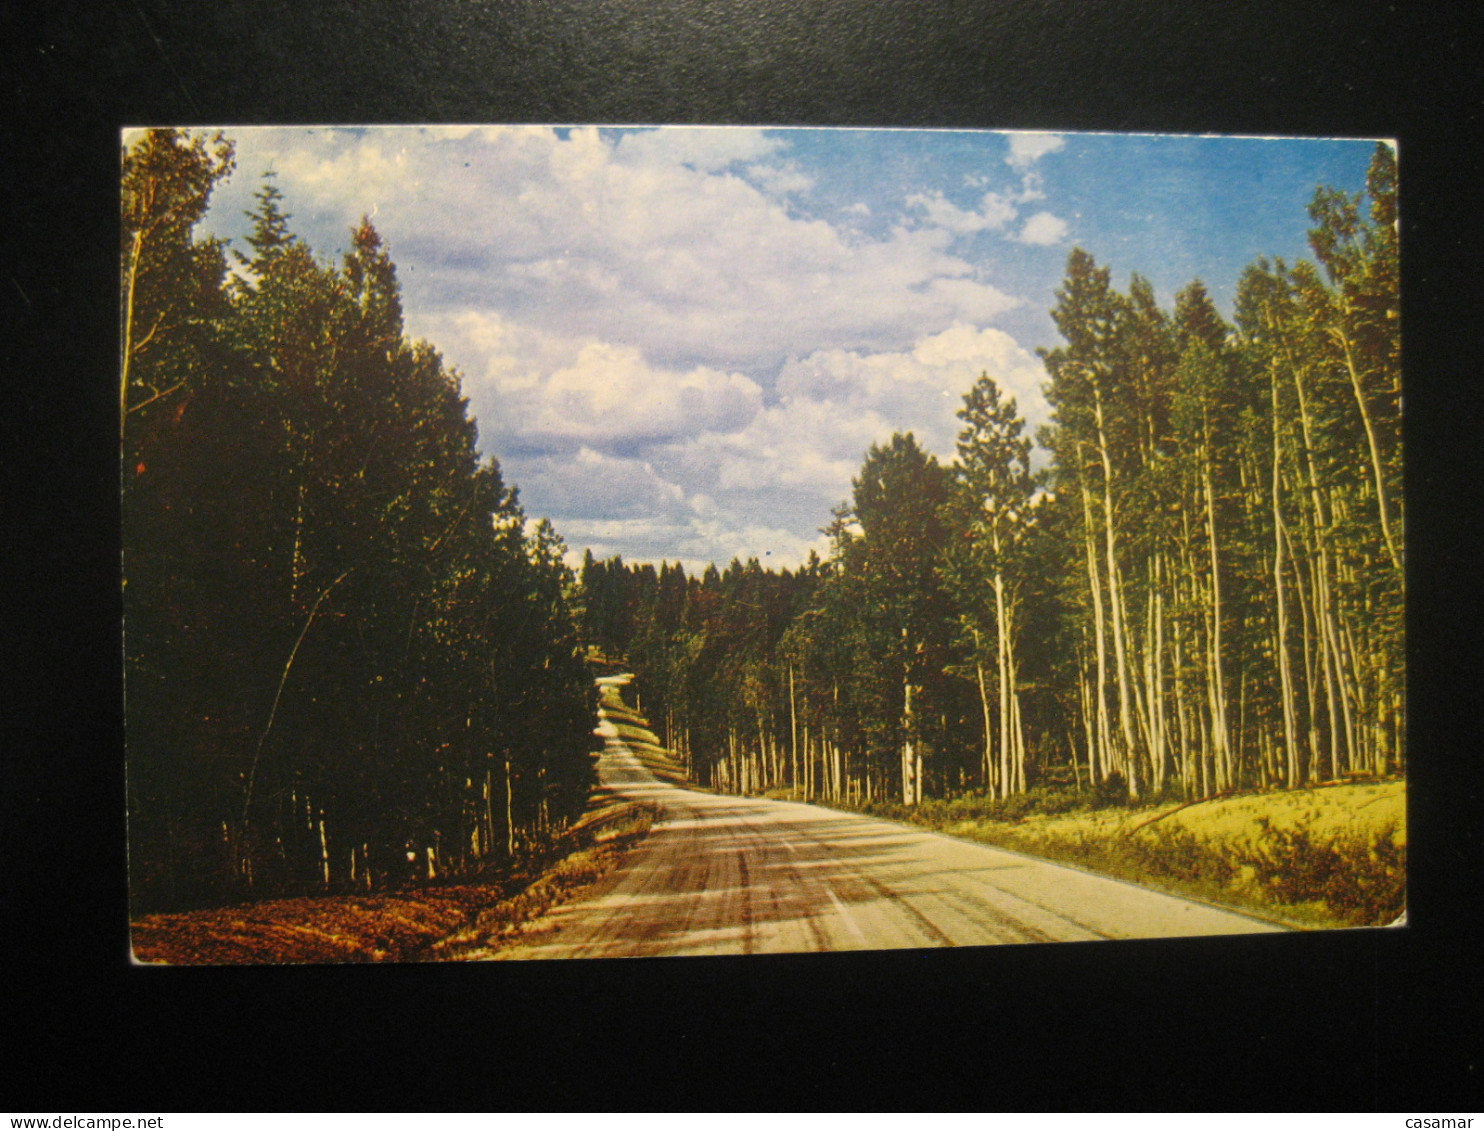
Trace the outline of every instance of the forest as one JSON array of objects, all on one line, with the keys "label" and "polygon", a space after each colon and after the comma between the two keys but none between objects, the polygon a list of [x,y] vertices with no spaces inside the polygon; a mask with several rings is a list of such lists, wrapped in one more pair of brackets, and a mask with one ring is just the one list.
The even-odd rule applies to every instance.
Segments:
[{"label": "forest", "polygon": [[1016,406],[987,372],[963,395],[956,457],[945,465],[902,432],[872,447],[827,528],[831,552],[794,570],[766,570],[754,559],[688,578],[681,568],[586,558],[581,574],[583,638],[637,672],[644,710],[701,785],[728,791],[788,790],[806,798],[857,803],[889,798],[904,805],[970,793],[1003,799],[1041,786],[1095,792],[1109,801],[1192,800],[1247,789],[1386,777],[1405,771],[1404,572],[1396,164],[1390,146],[1377,145],[1363,195],[1318,187],[1309,210],[1312,262],[1254,261],[1241,276],[1231,325],[1196,279],[1164,310],[1137,273],[1123,292],[1085,250],[1072,251],[1052,314],[1065,344],[1042,352],[1053,419],[1034,439],[1050,460],[1033,473],[1032,444]]},{"label": "forest", "polygon": [[406,338],[396,271],[373,225],[361,222],[340,265],[324,263],[292,231],[271,176],[263,181],[245,250],[193,236],[215,186],[234,169],[234,145],[224,136],[151,129],[122,152],[120,392],[127,778],[131,897],[135,914],[307,891],[349,892],[478,873],[536,849],[584,808],[592,775],[592,681],[578,647],[564,547],[548,523],[530,521],[493,458],[481,459],[459,380],[430,345]]},{"label": "forest", "polygon": [[904,432],[869,448],[847,499],[821,520],[831,548],[795,569],[765,569],[755,558],[702,572],[586,556],[579,574],[550,522],[529,518],[493,456],[481,456],[459,377],[433,346],[406,336],[395,265],[369,219],[355,227],[341,263],[324,262],[295,233],[272,175],[264,177],[243,249],[194,234],[216,186],[235,169],[233,142],[220,134],[150,129],[122,151],[120,421],[130,886],[136,914],[305,892],[351,893],[475,875],[538,851],[582,812],[594,779],[594,675],[631,670],[644,713],[699,787],[852,804],[1071,789],[1122,804],[1391,776],[1405,772],[1404,540],[1396,170],[1392,149],[1378,144],[1363,195],[1319,187],[1310,207],[1312,261],[1255,260],[1240,277],[1231,325],[1196,279],[1164,310],[1139,274],[1116,290],[1110,268],[1074,249],[1051,312],[1064,344],[1042,352],[1053,419],[1036,437],[989,372],[963,394],[956,456],[944,464]]}]

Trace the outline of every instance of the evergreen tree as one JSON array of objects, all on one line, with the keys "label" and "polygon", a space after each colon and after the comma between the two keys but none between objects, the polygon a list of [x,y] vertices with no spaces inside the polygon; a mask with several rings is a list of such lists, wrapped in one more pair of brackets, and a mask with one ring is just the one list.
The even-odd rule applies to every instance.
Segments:
[{"label": "evergreen tree", "polygon": [[[132,891],[142,907],[189,906],[244,895],[365,888],[458,875],[539,848],[583,807],[591,777],[591,682],[580,654],[563,546],[548,523],[528,531],[525,513],[493,460],[480,461],[459,380],[432,347],[405,338],[395,268],[375,228],[363,220],[339,269],[322,264],[289,230],[275,187],[260,191],[244,274],[228,291],[220,246],[188,243],[189,227],[230,155],[229,143],[198,138],[153,132],[125,156],[125,313],[153,327],[125,350],[124,397],[132,388],[182,388],[173,411],[159,415],[148,401],[130,406],[125,485],[126,659]],[[142,200],[150,186],[177,193],[155,222]]]},{"label": "evergreen tree", "polygon": [[900,751],[902,801],[915,805],[923,798],[925,746],[942,750],[940,729],[933,724],[947,705],[945,667],[950,655],[951,610],[940,572],[948,537],[942,514],[950,492],[950,479],[934,458],[923,452],[911,435],[896,434],[887,445],[873,445],[853,486],[853,513],[862,535],[849,543],[842,567],[861,596],[861,618],[869,649],[856,657],[862,676],[869,672],[877,701],[866,723],[876,753],[891,749]]}]

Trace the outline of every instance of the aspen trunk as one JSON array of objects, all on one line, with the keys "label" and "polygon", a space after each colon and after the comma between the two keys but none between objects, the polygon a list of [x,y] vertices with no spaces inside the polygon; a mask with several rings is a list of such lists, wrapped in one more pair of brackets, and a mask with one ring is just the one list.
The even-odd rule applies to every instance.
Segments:
[{"label": "aspen trunk", "polygon": [[122,446],[125,434],[125,423],[129,410],[128,400],[132,358],[134,351],[134,310],[139,268],[142,255],[144,232],[141,228],[131,236],[129,270],[126,284],[120,383],[120,441]]},{"label": "aspen trunk", "polygon": [[1100,391],[1094,386],[1098,447],[1103,469],[1103,501],[1106,565],[1108,577],[1109,601],[1115,648],[1115,668],[1118,688],[1119,724],[1122,741],[1122,762],[1130,800],[1137,800],[1139,793],[1129,687],[1127,647],[1125,627],[1126,616],[1122,596],[1116,553],[1115,520],[1112,485],[1113,481],[1112,465],[1105,433]]},{"label": "aspen trunk", "polygon": [[794,666],[790,664],[788,668],[791,745],[791,787],[797,789],[799,785],[799,768],[798,725],[795,692]]},{"label": "aspen trunk", "polygon": [[1403,578],[1402,557],[1392,533],[1381,456],[1373,420],[1365,397],[1349,337],[1340,330],[1331,328],[1331,333],[1341,346],[1352,389],[1362,420],[1367,440],[1377,499],[1381,530],[1391,563],[1399,581]]},{"label": "aspen trunk", "polygon": [[993,723],[982,658],[982,645],[979,631],[976,627],[973,631],[975,646],[975,664],[978,688],[982,710],[984,730],[983,759],[986,792],[993,794],[996,788],[994,766]]},{"label": "aspen trunk", "polygon": [[1309,499],[1308,524],[1312,550],[1311,580],[1318,666],[1322,677],[1328,724],[1327,743],[1330,774],[1337,777],[1340,773],[1340,711],[1337,703],[1336,674],[1333,662],[1332,635],[1332,612],[1329,600],[1329,577],[1330,569],[1328,548],[1330,521],[1315,462],[1312,420],[1301,367],[1293,364],[1292,375],[1298,406]]},{"label": "aspen trunk", "polygon": [[1277,638],[1275,642],[1279,670],[1280,694],[1284,724],[1285,782],[1289,788],[1296,788],[1303,778],[1297,748],[1297,730],[1294,707],[1292,677],[1288,652],[1288,626],[1283,567],[1285,532],[1281,502],[1281,421],[1276,373],[1272,373],[1271,385],[1272,421],[1273,434],[1271,503],[1274,529],[1273,581],[1274,585]]},{"label": "aspen trunk", "polygon": [[916,790],[915,771],[918,764],[914,741],[914,730],[913,687],[909,670],[904,668],[903,685],[903,739],[901,772],[904,805],[914,805],[916,801]]},{"label": "aspen trunk", "polygon": [[1156,554],[1151,569],[1150,629],[1147,635],[1151,645],[1146,648],[1147,696],[1150,705],[1151,757],[1155,792],[1162,788],[1168,772],[1168,746],[1163,667],[1164,647],[1164,599],[1163,586],[1165,582],[1164,557]]},{"label": "aspen trunk", "polygon": [[331,593],[353,571],[348,569],[342,573],[319,594],[310,610],[282,669],[272,705],[263,731],[259,737],[245,782],[243,807],[241,819],[244,843],[248,842],[248,826],[255,786],[257,772],[264,746],[275,722],[285,686],[300,649],[321,605]]},{"label": "aspen trunk", "polygon": [[1084,658],[1079,655],[1078,685],[1087,744],[1087,763],[1089,788],[1093,788],[1098,780],[1096,772],[1096,748],[1097,740],[1091,689],[1088,684]]},{"label": "aspen trunk", "polygon": [[1221,790],[1232,788],[1234,777],[1228,728],[1224,670],[1222,663],[1222,609],[1219,553],[1209,439],[1202,446],[1200,453],[1210,567],[1209,696],[1211,714],[1212,742],[1216,773],[1216,789]]},{"label": "aspen trunk", "polygon": [[331,881],[331,868],[326,826],[323,812],[321,811],[318,823],[319,840],[321,851],[322,879],[324,887],[329,888]]},{"label": "aspen trunk", "polygon": [[508,857],[514,858],[516,849],[515,824],[513,806],[513,786],[512,769],[510,760],[507,756],[504,760],[505,792],[506,852]]},{"label": "aspen trunk", "polygon": [[484,788],[485,820],[479,855],[484,858],[493,852],[495,843],[495,824],[493,812],[493,769],[486,771]]},{"label": "aspen trunk", "polygon": [[1195,762],[1195,752],[1190,737],[1187,713],[1182,691],[1184,681],[1181,670],[1183,666],[1183,637],[1178,620],[1175,625],[1173,644],[1175,677],[1173,686],[1179,746],[1179,759],[1182,788],[1187,800],[1196,795],[1198,771]]},{"label": "aspen trunk", "polygon": [[[1013,751],[1011,738],[1013,681],[1009,648],[1009,629],[1002,572],[996,568],[992,581],[996,612],[997,665],[1000,725],[1000,797],[1006,797],[1015,788],[1015,771],[1012,764]],[[1001,549],[998,528],[992,530],[992,544],[998,561]]]},{"label": "aspen trunk", "polygon": [[1107,710],[1107,655],[1105,617],[1096,551],[1095,530],[1090,494],[1084,480],[1082,487],[1086,559],[1094,614],[1096,677],[1095,698],[1097,742],[1096,770],[1094,780],[1098,782],[1105,780],[1114,768],[1111,753],[1111,728]]},{"label": "aspen trunk", "polygon": [[1317,619],[1310,605],[1310,583],[1305,574],[1312,574],[1312,568],[1306,571],[1295,550],[1291,535],[1284,528],[1284,544],[1288,557],[1294,561],[1295,584],[1293,590],[1298,602],[1303,666],[1303,680],[1305,713],[1306,773],[1308,780],[1322,780],[1321,745],[1319,732],[1318,679],[1316,671],[1316,650],[1313,639],[1317,634]]}]

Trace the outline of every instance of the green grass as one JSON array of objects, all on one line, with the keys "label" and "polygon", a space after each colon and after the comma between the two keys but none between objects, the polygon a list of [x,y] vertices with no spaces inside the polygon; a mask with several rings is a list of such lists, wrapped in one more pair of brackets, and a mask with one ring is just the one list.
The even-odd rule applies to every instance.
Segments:
[{"label": "green grass", "polygon": [[918,808],[880,802],[862,807],[865,812],[1058,861],[1305,928],[1382,925],[1392,922],[1405,908],[1406,836],[1405,782],[1389,781],[1286,791],[1253,792],[1179,808],[1178,802],[1138,807],[1109,803],[1109,799],[1068,790],[1039,790],[1001,800],[977,795],[926,801]]}]

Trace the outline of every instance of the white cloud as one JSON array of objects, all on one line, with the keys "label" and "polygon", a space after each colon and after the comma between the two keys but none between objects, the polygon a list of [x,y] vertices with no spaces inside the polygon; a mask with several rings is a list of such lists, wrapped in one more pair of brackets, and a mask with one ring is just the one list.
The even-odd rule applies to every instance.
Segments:
[{"label": "white cloud", "polygon": [[[561,530],[568,544],[585,546],[599,559],[619,554],[629,561],[679,561],[689,574],[699,575],[712,563],[723,569],[734,559],[745,561],[753,557],[771,568],[795,568],[805,562],[811,549],[823,557],[828,553],[828,540],[821,535],[805,536],[776,526],[695,519],[680,521],[654,521],[643,519],[619,519],[615,520],[574,520],[564,523]],[[582,559],[580,551],[572,550],[567,557],[568,564],[579,568]]]},{"label": "white cloud", "polygon": [[403,194],[418,187],[417,182],[408,183],[409,168],[407,147],[393,136],[382,140],[370,140],[360,144],[335,144],[327,151],[320,148],[287,148],[279,154],[275,166],[283,183],[292,183],[298,194],[304,194],[317,201],[339,201],[345,197],[347,189],[354,187],[367,209],[374,208],[377,198],[384,195]]},{"label": "white cloud", "polygon": [[[1040,387],[1045,375],[1040,361],[1002,330],[958,323],[896,351],[821,349],[787,362],[778,372],[771,401],[746,377],[702,368],[680,371],[651,366],[632,348],[537,337],[496,319],[465,315],[440,327],[440,338],[479,346],[491,359],[489,369],[464,381],[480,420],[482,441],[501,457],[508,479],[520,485],[528,511],[551,515],[570,545],[641,560],[663,556],[721,562],[770,548],[772,564],[796,566],[812,547],[824,552],[817,530],[828,521],[830,508],[847,498],[868,447],[907,429],[945,462],[953,457],[963,395],[982,372],[988,371],[1017,402],[1032,429],[1050,414]],[[545,369],[521,367],[521,355],[546,358]]]},{"label": "white cloud", "polygon": [[1061,149],[1065,144],[1065,139],[1057,134],[1030,132],[1018,132],[1009,134],[1010,152],[1006,159],[1006,163],[1019,170],[1027,169],[1038,161],[1043,156]]},{"label": "white cloud", "polygon": [[1069,229],[1066,222],[1049,212],[1043,211],[1037,213],[1029,218],[1016,238],[1021,243],[1044,246],[1058,243],[1065,237]]},{"label": "white cloud", "polygon": [[[550,515],[572,549],[701,564],[756,554],[773,565],[798,565],[813,547],[870,445],[906,429],[945,459],[952,454],[961,397],[983,368],[999,376],[1029,417],[1041,412],[1039,362],[989,323],[1022,301],[991,284],[983,270],[951,250],[956,236],[984,230],[1012,235],[1023,195],[985,192],[974,208],[960,208],[937,191],[917,192],[908,203],[927,222],[877,229],[858,223],[873,212],[864,200],[835,206],[835,224],[780,204],[782,195],[810,193],[814,181],[789,155],[787,136],[756,130],[656,130],[610,134],[593,129],[451,127],[419,130],[246,130],[239,134],[240,165],[251,177],[271,163],[296,227],[326,256],[361,213],[372,213],[400,269],[409,333],[432,340],[461,372],[485,451],[498,457],[532,515]],[[219,201],[222,214],[249,206],[252,183]],[[1032,217],[1019,238],[1045,237],[1048,221]]]},{"label": "white cloud", "polygon": [[907,206],[922,210],[930,223],[959,235],[986,230],[999,230],[1016,217],[1016,209],[1013,203],[1002,196],[991,192],[984,195],[978,211],[962,210],[945,198],[941,192],[911,194],[906,200]]},{"label": "white cloud", "polygon": [[[751,379],[701,367],[680,372],[650,365],[631,347],[536,338],[497,319],[466,315],[442,325],[440,338],[482,349],[491,360],[489,370],[465,376],[465,386],[480,419],[482,442],[498,454],[531,513],[550,514],[573,547],[590,544],[630,557],[659,557],[653,546],[685,547],[685,557],[710,553],[723,563],[748,547],[742,532],[766,529],[775,564],[797,566],[817,539],[832,506],[845,499],[868,447],[906,429],[945,461],[952,458],[962,397],[981,372],[988,370],[1034,422],[1046,419],[1041,363],[1003,331],[959,323],[895,351],[820,349],[782,366],[769,404]],[[522,368],[519,356],[544,357],[546,370]]]},{"label": "white cloud", "polygon": [[827,554],[828,540],[821,535],[801,536],[793,531],[764,523],[743,524],[696,520],[690,524],[687,535],[679,541],[679,549],[694,560],[713,561],[723,566],[734,559],[743,560],[756,556],[765,565],[790,568],[803,564],[812,548],[823,557]]},{"label": "white cloud", "polygon": [[582,346],[574,362],[514,396],[521,434],[552,439],[580,439],[589,443],[642,440],[656,441],[695,431],[730,431],[744,426],[762,406],[762,390],[746,376],[699,367],[683,372],[650,366],[634,347],[592,343]]},{"label": "white cloud", "polygon": [[[1018,410],[1031,429],[1047,422],[1051,411],[1041,388],[1047,376],[1040,359],[1019,345],[1011,335],[994,328],[981,329],[959,324],[918,344],[913,353],[914,358],[923,364],[936,367],[945,373],[970,374],[969,383],[978,378],[980,373],[988,372],[1006,393],[1016,398]],[[960,399],[968,390],[969,384],[964,384],[959,390]]]},{"label": "white cloud", "polygon": [[[694,568],[685,562],[683,555],[677,555],[676,546],[691,533],[689,524],[679,520],[645,517],[605,519],[563,518],[557,526],[569,547],[585,547],[601,560],[619,554],[629,561],[646,561],[674,560],[679,556],[690,572]],[[580,561],[580,553],[574,550],[568,556],[569,565]],[[705,569],[705,560],[694,560],[695,572]]]},{"label": "white cloud", "polygon": [[763,391],[751,378],[702,366],[680,369],[650,364],[635,347],[585,339],[564,338],[534,330],[492,312],[467,311],[416,320],[409,330],[438,344],[446,358],[478,358],[478,365],[460,365],[463,388],[480,423],[481,441],[486,447],[516,442],[522,447],[555,447],[569,453],[584,445],[597,449],[657,442],[696,431],[731,431],[744,427],[762,407]]},{"label": "white cloud", "polygon": [[[949,252],[947,231],[897,228],[877,237],[791,214],[769,194],[803,191],[808,178],[789,163],[779,138],[757,131],[671,129],[621,135],[616,143],[595,130],[507,127],[493,130],[243,131],[243,169],[276,166],[290,211],[341,234],[362,212],[372,213],[400,266],[408,308],[423,317],[464,311],[493,312],[548,336],[631,344],[653,362],[759,373],[819,347],[884,348],[957,320],[982,321],[1020,302],[976,276],[970,264]],[[976,224],[998,223],[1002,210],[988,198]],[[456,356],[451,357],[469,371],[482,367],[478,358]],[[738,161],[760,185],[725,170]],[[960,281],[952,288],[934,287],[943,278]]]},{"label": "white cloud", "polygon": [[963,396],[982,372],[988,371],[1017,402],[1031,429],[1050,414],[1040,388],[1045,376],[1041,362],[1002,331],[958,324],[939,334],[923,337],[910,350],[875,353],[825,349],[784,365],[777,382],[778,398],[736,433],[709,432],[681,439],[650,451],[655,464],[705,502],[692,509],[715,508],[724,516],[764,515],[796,532],[816,530],[827,522],[830,508],[847,498],[869,446],[888,440],[894,431],[912,431],[922,445],[945,461],[953,459]]},{"label": "white cloud", "polygon": [[807,192],[814,188],[815,180],[792,165],[782,166],[750,166],[748,172],[769,192],[778,196],[795,195]]},{"label": "white cloud", "polygon": [[565,454],[517,458],[507,467],[519,484],[523,498],[539,500],[545,510],[553,510],[564,516],[563,528],[574,519],[601,520],[681,515],[687,508],[683,488],[659,475],[647,460],[615,458],[582,446],[573,457]]},{"label": "white cloud", "polygon": [[464,376],[465,393],[476,393],[487,386],[510,389],[529,387],[539,383],[543,375],[564,364],[576,352],[572,344],[521,325],[493,311],[466,310],[430,312],[414,307],[406,312],[405,319],[409,335],[434,342],[447,358],[457,361]]},{"label": "white cloud", "polygon": [[[908,195],[905,202],[908,208],[921,212],[930,225],[957,236],[963,236],[985,231],[1005,232],[1013,241],[1041,246],[1058,242],[1067,234],[1067,224],[1048,212],[1039,212],[1025,221],[1018,232],[1009,231],[1010,225],[1018,220],[1020,206],[1045,198],[1042,178],[1033,165],[1040,157],[1061,147],[1064,141],[1055,135],[1033,134],[1011,134],[1011,153],[1006,161],[1020,172],[1020,187],[1012,192],[985,192],[977,209],[962,209],[936,190]],[[956,293],[945,285],[952,281],[939,277],[930,285],[940,297],[946,298]],[[965,178],[980,187],[987,182],[987,177],[978,176]]]},{"label": "white cloud", "polygon": [[685,164],[705,172],[717,172],[737,163],[756,162],[777,152],[784,144],[758,128],[700,127],[680,129],[666,128],[624,133],[615,149],[616,158],[624,163],[662,166]]},{"label": "white cloud", "polygon": [[1016,397],[1021,413],[1033,424],[1043,422],[1050,413],[1040,387],[1046,375],[1040,361],[1001,330],[959,323],[940,333],[922,338],[910,350],[861,355],[847,351],[822,351],[784,367],[777,384],[785,406],[797,412],[805,402],[813,402],[835,414],[838,431],[856,441],[853,452],[835,450],[840,457],[852,456],[858,465],[867,445],[859,443],[869,421],[881,422],[871,441],[885,438],[878,428],[892,431],[912,427],[927,448],[945,458],[952,456],[962,398],[981,372],[989,372],[1007,393]]}]

